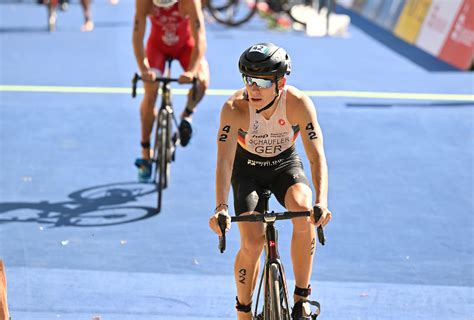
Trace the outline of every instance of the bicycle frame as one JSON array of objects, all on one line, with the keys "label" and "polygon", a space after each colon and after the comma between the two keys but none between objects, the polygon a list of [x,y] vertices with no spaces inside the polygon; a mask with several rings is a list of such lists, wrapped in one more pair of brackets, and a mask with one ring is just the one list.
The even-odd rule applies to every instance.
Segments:
[{"label": "bicycle frame", "polygon": [[288,293],[285,274],[282,262],[281,262],[278,250],[278,232],[275,226],[276,216],[273,212],[269,212],[269,200],[271,196],[271,192],[268,190],[264,190],[263,194],[264,198],[264,213],[263,211],[265,227],[265,260],[256,300],[254,316],[256,319],[258,310],[258,305],[263,278],[265,279],[264,286],[264,319],[271,319],[271,313],[272,313],[270,301],[271,292],[270,283],[270,277],[272,265],[276,266],[281,279],[279,290],[280,308],[283,301],[286,311],[281,310],[280,316],[282,316],[281,320],[291,320],[289,310]]}]

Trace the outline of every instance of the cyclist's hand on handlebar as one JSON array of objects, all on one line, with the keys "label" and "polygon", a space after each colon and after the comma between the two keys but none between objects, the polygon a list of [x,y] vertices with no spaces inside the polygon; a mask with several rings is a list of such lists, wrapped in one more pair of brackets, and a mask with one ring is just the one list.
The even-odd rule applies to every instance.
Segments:
[{"label": "cyclist's hand on handlebar", "polygon": [[182,84],[183,83],[189,83],[193,82],[194,74],[193,72],[189,71],[185,71],[179,76],[178,81],[178,82]]},{"label": "cyclist's hand on handlebar", "polygon": [[222,236],[222,232],[218,221],[219,215],[225,216],[226,220],[226,225],[225,232],[229,231],[231,226],[231,218],[228,213],[228,209],[223,209],[216,212],[210,217],[209,222],[209,226],[217,235]]},{"label": "cyclist's hand on handlebar", "polygon": [[155,72],[149,69],[146,69],[141,71],[141,77],[143,81],[147,82],[151,82],[155,81],[156,77],[157,77]]},{"label": "cyclist's hand on handlebar", "polygon": [[315,217],[315,215],[312,215],[311,218],[311,222],[317,226],[317,227],[322,226],[324,227],[325,226],[328,224],[332,217],[332,214],[327,207],[321,204],[314,205],[320,209],[321,216],[319,220],[318,221],[314,221]]}]

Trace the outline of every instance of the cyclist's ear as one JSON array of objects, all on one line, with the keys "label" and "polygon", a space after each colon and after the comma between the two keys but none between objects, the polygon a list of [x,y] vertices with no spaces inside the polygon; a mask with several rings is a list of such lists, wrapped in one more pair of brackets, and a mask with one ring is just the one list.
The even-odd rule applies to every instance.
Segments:
[{"label": "cyclist's ear", "polygon": [[287,78],[283,77],[279,79],[277,83],[278,89],[281,90],[283,89],[286,83],[286,79]]}]

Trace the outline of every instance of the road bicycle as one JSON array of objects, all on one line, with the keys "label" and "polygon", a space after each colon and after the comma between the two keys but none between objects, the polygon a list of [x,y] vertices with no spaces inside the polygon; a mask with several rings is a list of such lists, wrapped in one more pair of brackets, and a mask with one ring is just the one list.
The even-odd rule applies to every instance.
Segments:
[{"label": "road bicycle", "polygon": [[[178,82],[178,78],[171,78],[171,69],[172,59],[167,59],[167,69],[165,72],[166,76],[156,78],[155,81],[160,83],[161,99],[160,109],[155,106],[155,111],[154,140],[151,159],[153,176],[153,183],[156,184],[157,195],[157,212],[161,212],[162,198],[162,191],[167,188],[170,180],[170,176],[171,162],[175,160],[175,156],[176,146],[180,144],[179,126],[173,108],[171,96],[171,87],[169,83]],[[135,72],[132,82],[132,97],[136,98],[137,85],[138,81],[143,79]],[[197,77],[192,80],[192,99],[195,99]]]},{"label": "road bicycle", "polygon": [[[256,303],[254,311],[254,320],[291,320],[291,314],[286,279],[283,264],[280,259],[278,249],[278,232],[275,226],[276,220],[292,219],[299,217],[307,217],[313,214],[317,222],[321,217],[322,213],[320,208],[316,206],[310,211],[295,211],[279,212],[269,211],[269,200],[272,192],[268,189],[264,189],[262,193],[264,198],[264,212],[259,214],[235,216],[231,217],[231,222],[263,222],[265,225],[265,260],[263,269],[259,284]],[[225,251],[226,245],[225,226],[226,228],[226,215],[219,215],[218,220],[223,236],[219,236],[219,249],[222,254]],[[323,227],[319,226],[317,230],[318,241],[325,246],[325,239]],[[314,320],[320,313],[321,308],[319,303],[315,301],[309,301],[317,310],[313,315]],[[263,309],[259,312],[258,305],[263,283]]]},{"label": "road bicycle", "polygon": [[[238,26],[250,20],[259,9],[259,3],[266,2],[271,12],[278,14],[287,14],[293,21],[305,26],[306,24],[306,17],[305,12],[319,6],[320,1],[316,0],[232,0],[209,0],[207,4],[207,8],[212,17],[219,23],[229,26]],[[330,3],[335,0],[321,0]]]}]

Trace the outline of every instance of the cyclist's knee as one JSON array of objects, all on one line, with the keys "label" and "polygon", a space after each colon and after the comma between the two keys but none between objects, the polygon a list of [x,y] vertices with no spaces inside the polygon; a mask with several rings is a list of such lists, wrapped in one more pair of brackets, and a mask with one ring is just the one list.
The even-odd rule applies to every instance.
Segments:
[{"label": "cyclist's knee", "polygon": [[157,92],[149,91],[145,91],[142,102],[142,106],[145,108],[153,108],[156,102],[157,96]]},{"label": "cyclist's knee", "polygon": [[240,250],[243,255],[252,259],[258,259],[260,256],[264,246],[264,240],[263,236],[261,237],[245,237],[241,239],[241,246]]},{"label": "cyclist's knee", "polygon": [[[311,231],[313,227],[311,223],[310,224],[310,219],[305,217],[306,218],[298,218],[292,219],[293,227],[294,232],[300,233],[304,233],[309,232]],[[302,208],[298,210],[293,210],[296,211],[309,211],[310,209],[306,207],[302,207]]]},{"label": "cyclist's knee", "polygon": [[288,188],[285,195],[285,204],[287,208],[291,211],[295,211],[308,210],[311,208],[312,198],[312,192],[308,185],[301,183],[297,183]]},{"label": "cyclist's knee", "polygon": [[152,82],[154,83],[144,82],[144,99],[156,99],[158,94],[158,83]]}]

